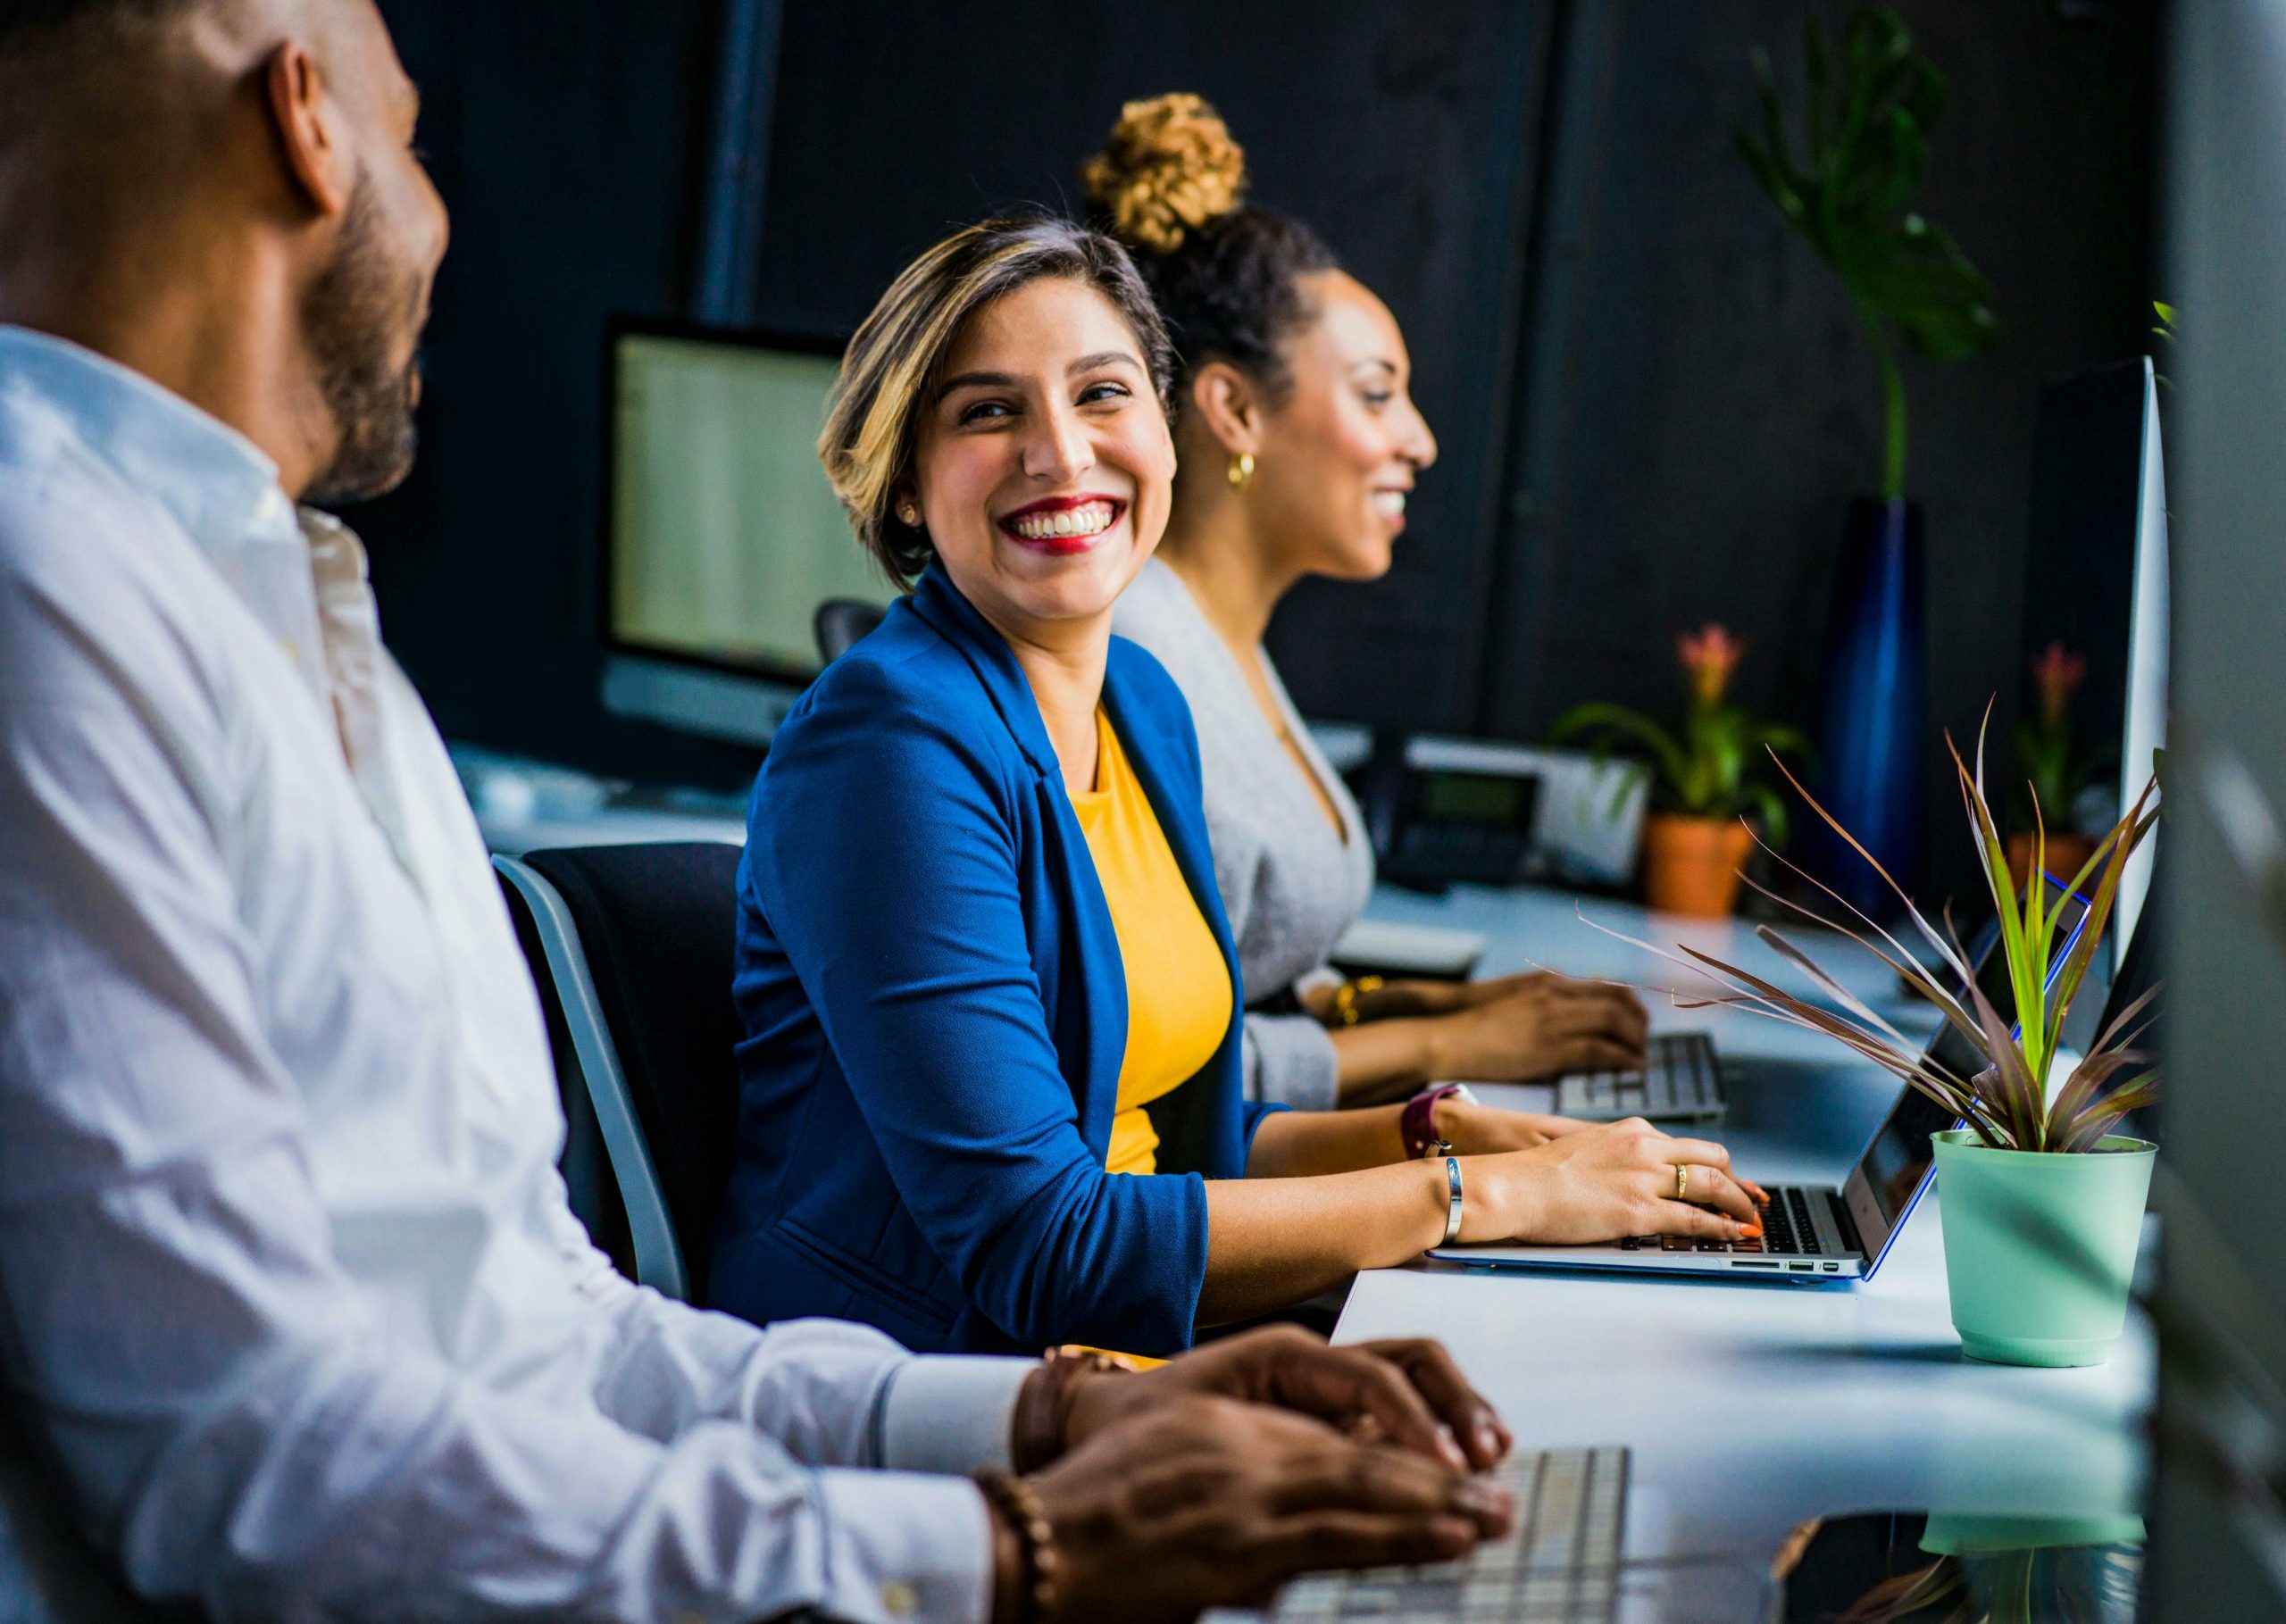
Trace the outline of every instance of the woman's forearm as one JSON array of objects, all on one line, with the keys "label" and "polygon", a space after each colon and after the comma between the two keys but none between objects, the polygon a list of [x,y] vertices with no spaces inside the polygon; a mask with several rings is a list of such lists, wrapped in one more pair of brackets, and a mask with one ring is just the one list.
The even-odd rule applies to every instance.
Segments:
[{"label": "woman's forearm", "polygon": [[1335,1112],[1288,1111],[1267,1115],[1256,1131],[1249,1153],[1246,1173],[1249,1178],[1287,1178],[1328,1175],[1380,1167],[1406,1157],[1401,1124],[1403,1106],[1391,1106]]},{"label": "woman's forearm", "polygon": [[[1450,1196],[1443,1162],[1414,1161],[1329,1175],[1208,1181],[1209,1255],[1197,1319],[1201,1325],[1224,1324],[1291,1306],[1342,1282],[1360,1270],[1397,1266],[1439,1242],[1446,1230]],[[1265,1133],[1281,1118],[1263,1124]]]},{"label": "woman's forearm", "polygon": [[1339,1097],[1345,1107],[1375,1103],[1411,1094],[1437,1076],[1438,1017],[1402,1017],[1367,1022],[1332,1031]]}]

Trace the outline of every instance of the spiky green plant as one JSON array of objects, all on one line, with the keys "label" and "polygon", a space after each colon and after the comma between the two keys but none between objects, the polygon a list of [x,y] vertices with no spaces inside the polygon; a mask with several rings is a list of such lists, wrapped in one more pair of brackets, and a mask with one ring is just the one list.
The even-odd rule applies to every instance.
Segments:
[{"label": "spiky green plant", "polygon": [[1805,21],[1804,160],[1798,163],[1767,54],[1757,46],[1751,57],[1759,84],[1764,129],[1760,139],[1740,128],[1734,145],[1773,204],[1841,279],[1879,368],[1885,405],[1883,496],[1895,500],[1905,494],[1906,403],[1896,339],[1920,356],[1940,361],[1965,360],[1990,347],[1998,334],[1990,287],[1949,235],[1911,208],[1928,167],[1927,132],[1942,113],[1948,90],[1942,74],[1914,50],[1911,32],[1894,11],[1882,7],[1859,12],[1847,24],[1837,69],[1834,49],[1817,18]]},{"label": "spiky green plant", "polygon": [[[1949,923],[1941,933],[1875,859],[1778,762],[1779,770],[1806,802],[1896,893],[1912,926],[1937,956],[1940,969],[1931,970],[1886,929],[1826,885],[1790,862],[1786,866],[1840,904],[1863,931],[1757,884],[1765,895],[1810,921],[1840,932],[1872,953],[1935,1007],[1986,1063],[1976,1077],[1956,1077],[1845,987],[1783,933],[1765,924],[1756,934],[1840,1005],[1840,1013],[1789,993],[1765,978],[1683,944],[1681,957],[1650,943],[1636,943],[1672,962],[1715,979],[1721,995],[1681,999],[1686,1007],[1731,1007],[1756,1012],[1827,1036],[1890,1071],[1967,1123],[1990,1148],[2073,1153],[2092,1151],[2124,1116],[2156,1099],[2157,1076],[2133,1046],[2156,987],[2115,1016],[2050,1101],[2045,1085],[2062,1045],[2064,1026],[2103,937],[2127,862],[2157,821],[2156,779],[2099,843],[2065,889],[2090,897],[2083,926],[2049,985],[2064,902],[2049,903],[2038,879],[2019,898],[1985,792],[1981,732],[1973,771],[1947,735],[1984,879],[1998,915],[2002,951],[2017,1017],[2014,1029],[1980,988],[1974,968]],[[2045,874],[2048,850],[2036,802],[2033,874]]]}]

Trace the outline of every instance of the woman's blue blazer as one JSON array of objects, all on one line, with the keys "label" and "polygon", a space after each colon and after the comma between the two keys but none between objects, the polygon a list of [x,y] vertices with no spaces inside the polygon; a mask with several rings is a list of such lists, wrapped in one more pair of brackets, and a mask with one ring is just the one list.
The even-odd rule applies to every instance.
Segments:
[{"label": "woman's blue blazer", "polygon": [[[818,1314],[872,1323],[918,1350],[1034,1350],[1069,1340],[1144,1353],[1169,1353],[1190,1344],[1208,1250],[1204,1179],[1242,1177],[1253,1131],[1269,1109],[1242,1100],[1239,1012],[1206,1069],[1152,1107],[1161,1174],[1113,1177],[1105,1170],[1127,1029],[1124,968],[1107,905],[1030,687],[1004,640],[934,569],[875,630],[826,670],[779,729],[756,783],[739,877],[735,997],[744,1022],[736,1155],[708,1265],[710,1303],[757,1322]],[[1186,700],[1150,654],[1113,638],[1104,704],[1238,987],[1239,971],[1213,874],[1195,734]]]}]

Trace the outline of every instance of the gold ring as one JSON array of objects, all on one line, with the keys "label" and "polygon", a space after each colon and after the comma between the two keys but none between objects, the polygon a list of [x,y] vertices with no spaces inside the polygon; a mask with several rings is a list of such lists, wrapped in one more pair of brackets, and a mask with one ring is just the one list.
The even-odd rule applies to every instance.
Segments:
[{"label": "gold ring", "polygon": [[1688,1200],[1689,1164],[1675,1163],[1676,1183],[1674,1199],[1680,1202]]}]

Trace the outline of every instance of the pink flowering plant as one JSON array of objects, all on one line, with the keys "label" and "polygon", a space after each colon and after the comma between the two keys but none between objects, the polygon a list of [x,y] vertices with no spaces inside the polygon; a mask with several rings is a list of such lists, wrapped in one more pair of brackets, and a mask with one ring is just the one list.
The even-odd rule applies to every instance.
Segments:
[{"label": "pink flowering plant", "polygon": [[2019,829],[2036,821],[2035,806],[2059,819],[2070,820],[2073,807],[2082,792],[2098,780],[2115,759],[2101,752],[2082,749],[2076,741],[2073,715],[2073,701],[2088,673],[2085,659],[2059,640],[2052,642],[2029,663],[2034,681],[2035,715],[2021,720],[2016,731],[2017,766],[2023,781],[2015,797],[2014,821]]},{"label": "pink flowering plant", "polygon": [[1793,728],[1756,719],[1727,698],[1730,683],[1747,646],[1718,622],[1678,636],[1675,653],[1688,691],[1683,712],[1672,727],[1626,706],[1600,702],[1578,704],[1557,721],[1553,737],[1561,741],[1586,735],[1598,755],[1631,746],[1646,757],[1653,771],[1652,804],[1662,811],[1724,822],[1752,812],[1765,840],[1782,846],[1788,829],[1786,809],[1774,787],[1756,772],[1764,756],[1804,754],[1807,741]]}]

